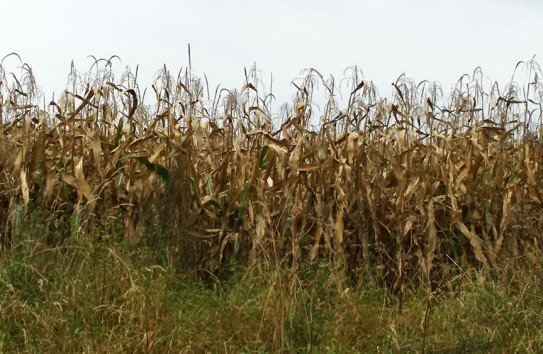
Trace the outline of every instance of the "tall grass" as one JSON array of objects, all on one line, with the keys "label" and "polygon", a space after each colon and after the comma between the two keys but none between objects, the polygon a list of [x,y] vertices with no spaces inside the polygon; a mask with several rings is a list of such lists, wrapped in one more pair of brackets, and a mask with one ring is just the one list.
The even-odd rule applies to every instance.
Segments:
[{"label": "tall grass", "polygon": [[209,283],[192,280],[189,274],[180,274],[164,260],[156,260],[156,252],[144,247],[135,249],[121,240],[104,240],[98,243],[82,234],[70,237],[63,245],[52,247],[43,242],[44,231],[37,218],[31,215],[17,227],[26,236],[12,245],[10,257],[0,256],[0,352],[13,353],[57,352],[212,353],[220,352],[235,353],[244,352],[353,353],[425,352],[429,353],[540,352],[543,347],[543,312],[541,267],[509,269],[515,278],[503,282],[484,278],[484,272],[466,272],[455,279],[455,290],[437,296],[424,287],[405,296],[402,314],[396,308],[401,298],[368,282],[356,287],[347,283],[343,271],[325,261],[304,262],[296,273],[280,268],[257,270],[240,267],[226,280]]}]

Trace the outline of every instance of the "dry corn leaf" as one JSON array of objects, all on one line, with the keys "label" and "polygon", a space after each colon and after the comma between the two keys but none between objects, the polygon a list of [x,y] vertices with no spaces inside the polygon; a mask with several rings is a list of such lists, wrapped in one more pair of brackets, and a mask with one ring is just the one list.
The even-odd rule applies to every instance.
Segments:
[{"label": "dry corn leaf", "polygon": [[342,253],[343,242],[344,232],[344,211],[341,207],[340,209],[337,213],[336,220],[334,238],[334,251],[337,253]]},{"label": "dry corn leaf", "polygon": [[312,260],[316,259],[318,255],[319,248],[320,244],[323,234],[323,228],[321,225],[317,225],[313,238],[313,245],[310,251],[309,259]]},{"label": "dry corn leaf", "polygon": [[484,254],[482,244],[480,238],[471,230],[467,228],[467,227],[461,220],[457,219],[455,222],[456,227],[460,230],[469,241],[475,256],[478,261],[482,263],[487,269],[489,266],[486,256]]},{"label": "dry corn leaf", "polygon": [[405,222],[403,231],[402,236],[406,237],[404,236],[410,231],[413,226],[413,225],[417,218],[415,215],[412,215],[407,218]]},{"label": "dry corn leaf", "polygon": [[20,173],[21,185],[21,192],[23,199],[25,211],[29,210],[28,209],[29,199],[29,189],[27,181],[27,174],[25,170],[21,169]]}]

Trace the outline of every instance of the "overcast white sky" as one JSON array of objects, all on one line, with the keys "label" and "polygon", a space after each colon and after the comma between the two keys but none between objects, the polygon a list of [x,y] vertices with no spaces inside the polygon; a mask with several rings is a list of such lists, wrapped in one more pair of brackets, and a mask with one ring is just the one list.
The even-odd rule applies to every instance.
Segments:
[{"label": "overcast white sky", "polygon": [[[244,78],[242,69],[256,63],[266,77],[273,72],[274,88],[279,104],[289,99],[295,91],[290,82],[305,68],[314,67],[326,76],[333,74],[339,83],[345,68],[356,64],[363,70],[365,78],[375,81],[382,95],[389,95],[391,84],[402,72],[419,82],[424,79],[441,82],[446,90],[464,73],[471,74],[477,66],[481,66],[485,75],[502,83],[509,81],[516,62],[533,58],[543,64],[543,0],[447,1],[429,1],[407,0],[389,1],[319,0],[309,1],[231,0],[227,1],[109,0],[80,1],[76,0],[2,0],[0,20],[0,57],[15,51],[32,67],[40,85],[47,92],[64,90],[72,59],[80,71],[88,70],[93,61],[87,55],[106,58],[116,54],[122,59],[122,64],[114,64],[119,69],[140,65],[140,85],[149,86],[154,73],[165,63],[174,73],[187,65],[187,43],[191,43],[193,68],[197,75],[205,72],[213,85],[220,83],[227,88],[241,88]],[[18,65],[18,61],[12,58],[6,62],[8,67]]]}]

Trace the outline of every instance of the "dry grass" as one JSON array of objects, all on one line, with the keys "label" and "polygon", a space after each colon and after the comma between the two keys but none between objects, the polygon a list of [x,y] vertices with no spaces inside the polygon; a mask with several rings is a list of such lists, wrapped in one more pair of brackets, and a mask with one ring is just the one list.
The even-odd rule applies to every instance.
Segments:
[{"label": "dry grass", "polygon": [[264,269],[257,272],[239,269],[226,281],[205,284],[181,276],[163,262],[158,265],[153,253],[146,249],[132,250],[121,242],[96,243],[82,235],[73,235],[65,246],[51,247],[40,241],[41,233],[37,225],[29,221],[19,225],[27,240],[13,244],[10,258],[0,257],[0,352],[29,352],[186,353],[246,352],[351,353],[425,352],[429,353],[540,352],[543,347],[541,282],[531,277],[542,271],[541,267],[528,271],[521,268],[514,270],[515,278],[510,284],[484,279],[481,272],[466,273],[455,280],[456,290],[437,296],[432,296],[429,288],[406,295],[402,314],[396,309],[400,298],[376,286],[347,287],[343,273],[327,262],[305,262],[296,275],[285,269]]}]

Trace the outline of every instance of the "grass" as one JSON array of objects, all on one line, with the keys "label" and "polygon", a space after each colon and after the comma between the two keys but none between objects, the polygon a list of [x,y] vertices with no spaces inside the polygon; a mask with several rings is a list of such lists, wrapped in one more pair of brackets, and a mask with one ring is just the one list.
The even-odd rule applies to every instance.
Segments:
[{"label": "grass", "polygon": [[412,352],[445,353],[505,352],[538,352],[543,349],[543,293],[540,282],[533,281],[534,274],[516,268],[514,280],[485,280],[480,273],[463,274],[455,281],[454,290],[433,295],[428,289],[411,290],[405,297],[402,313],[398,309],[398,297],[370,282],[354,285],[333,265],[325,262],[305,262],[296,273],[274,266],[258,271],[235,265],[228,280],[201,281],[188,273],[180,273],[163,262],[157,250],[134,248],[121,240],[97,244],[82,235],[71,238],[67,245],[52,247],[43,244],[29,226],[23,225],[26,236],[21,236],[13,246],[10,257],[2,257],[0,264],[0,352],[275,352],[361,352],[365,353]]}]

